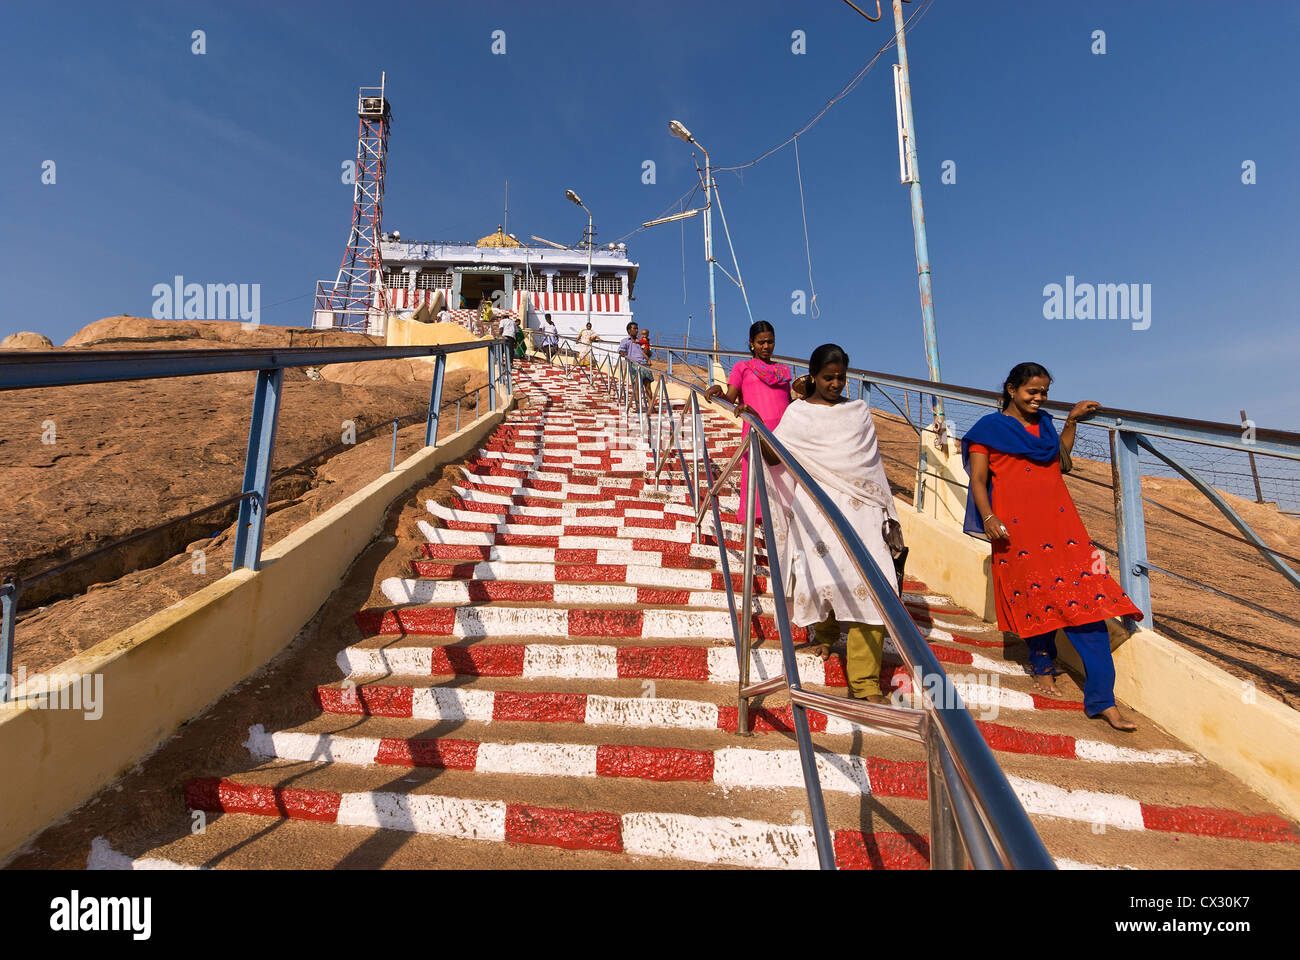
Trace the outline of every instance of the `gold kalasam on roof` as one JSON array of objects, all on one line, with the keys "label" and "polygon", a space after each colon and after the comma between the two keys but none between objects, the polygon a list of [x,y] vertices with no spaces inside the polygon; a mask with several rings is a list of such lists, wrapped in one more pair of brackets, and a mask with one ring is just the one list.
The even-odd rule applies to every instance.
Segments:
[{"label": "gold kalasam on roof", "polygon": [[477,246],[484,247],[523,247],[521,243],[512,237],[503,233],[502,226],[498,225],[497,232],[481,238],[477,242]]}]

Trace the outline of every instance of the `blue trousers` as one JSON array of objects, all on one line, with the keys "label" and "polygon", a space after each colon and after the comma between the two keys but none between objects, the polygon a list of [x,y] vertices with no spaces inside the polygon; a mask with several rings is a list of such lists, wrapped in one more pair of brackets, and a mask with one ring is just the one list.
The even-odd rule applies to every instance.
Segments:
[{"label": "blue trousers", "polygon": [[[1080,657],[1085,670],[1084,697],[1085,712],[1090,718],[1115,705],[1114,693],[1115,671],[1108,632],[1103,621],[1085,625],[1066,627],[1065,631]],[[1031,670],[1037,676],[1054,674],[1053,662],[1057,655],[1054,631],[1034,637],[1024,638],[1028,647]]]}]

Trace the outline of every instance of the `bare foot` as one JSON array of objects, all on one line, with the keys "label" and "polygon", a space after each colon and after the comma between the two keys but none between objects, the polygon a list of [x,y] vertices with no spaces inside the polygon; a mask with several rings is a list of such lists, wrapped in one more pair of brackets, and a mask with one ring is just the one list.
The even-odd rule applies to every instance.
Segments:
[{"label": "bare foot", "polygon": [[1115,706],[1111,706],[1097,715],[1106,720],[1110,726],[1116,730],[1123,732],[1132,732],[1137,730],[1137,725],[1121,716],[1118,710]]},{"label": "bare foot", "polygon": [[1041,694],[1055,699],[1059,699],[1063,697],[1063,693],[1056,684],[1055,677],[1051,675],[1033,675],[1033,684],[1035,691]]},{"label": "bare foot", "polygon": [[891,703],[890,698],[882,693],[883,694],[872,695],[862,698],[860,698],[872,703],[887,705]]},{"label": "bare foot", "polygon": [[815,641],[809,641],[805,646],[808,651],[819,658],[822,662],[826,662],[830,657],[832,653],[832,646]]}]

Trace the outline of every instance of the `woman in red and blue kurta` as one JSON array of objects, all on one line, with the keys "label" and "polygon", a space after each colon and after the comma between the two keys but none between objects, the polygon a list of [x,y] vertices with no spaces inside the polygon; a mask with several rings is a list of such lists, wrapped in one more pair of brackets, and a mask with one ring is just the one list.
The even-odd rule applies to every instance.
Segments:
[{"label": "woman in red and blue kurta", "polygon": [[1104,718],[1115,729],[1132,732],[1137,726],[1119,715],[1113,692],[1115,671],[1105,618],[1123,616],[1141,619],[1141,613],[1108,573],[1101,553],[1093,549],[1061,474],[1059,454],[1073,448],[1077,420],[1100,408],[1096,401],[1082,401],[1073,407],[1058,437],[1051,416],[1039,413],[1051,383],[1050,373],[1038,363],[1022,363],[1013,368],[1003,385],[1002,411],[984,416],[962,438],[962,455],[970,480],[964,531],[988,537],[992,544],[992,568],[999,628],[1016,634],[1026,642],[1036,690],[1051,697],[1062,696],[1055,683],[1056,629],[1064,628],[1085,667],[1084,706],[1087,716]]}]

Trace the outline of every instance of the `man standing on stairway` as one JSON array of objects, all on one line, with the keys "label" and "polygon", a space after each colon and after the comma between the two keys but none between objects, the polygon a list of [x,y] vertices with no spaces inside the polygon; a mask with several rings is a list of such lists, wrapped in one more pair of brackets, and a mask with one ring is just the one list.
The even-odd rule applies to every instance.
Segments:
[{"label": "man standing on stairway", "polygon": [[640,382],[648,409],[651,405],[651,388],[652,374],[647,367],[648,359],[642,346],[638,341],[638,324],[634,321],[628,323],[626,328],[628,335],[620,343],[618,353],[633,364],[642,365],[632,370],[633,381]]}]

